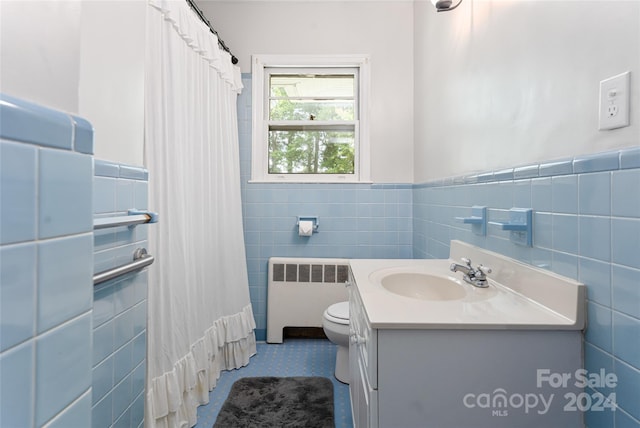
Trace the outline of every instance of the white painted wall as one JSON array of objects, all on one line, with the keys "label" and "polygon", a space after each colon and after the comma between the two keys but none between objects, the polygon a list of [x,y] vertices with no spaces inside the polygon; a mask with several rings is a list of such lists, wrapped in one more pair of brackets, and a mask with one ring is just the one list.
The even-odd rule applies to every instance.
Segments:
[{"label": "white painted wall", "polygon": [[[415,116],[415,172],[415,182],[466,174],[474,171],[495,169],[640,145],[640,1],[597,1],[465,0],[457,10],[437,14],[430,2],[419,0],[415,3]],[[598,132],[598,111],[599,81],[628,70],[632,72],[631,127]]]},{"label": "white painted wall", "polygon": [[[369,53],[372,57],[372,176],[375,182],[421,182],[431,179],[639,145],[640,129],[640,1],[595,1],[465,0],[456,11],[437,14],[427,0],[407,1],[216,1],[200,0],[199,4],[239,59],[244,72],[250,72],[251,53]],[[144,1],[25,1],[0,0],[0,91],[88,118],[96,128],[96,157],[131,164],[141,164],[143,151]],[[598,81],[626,70],[632,71],[631,127],[610,131],[597,131]]]},{"label": "white painted wall", "polygon": [[146,0],[88,0],[80,1],[61,0],[27,1],[0,0],[0,91],[16,97],[32,101],[45,106],[79,115],[90,121],[94,127],[94,149],[96,158],[134,165],[143,165],[144,101],[144,80]]},{"label": "white painted wall", "polygon": [[77,1],[26,1],[0,0],[0,91],[7,94],[70,113],[78,113],[78,84],[80,68],[80,29],[81,3]]},{"label": "white painted wall", "polygon": [[144,94],[146,19],[147,2],[143,0],[105,1],[83,1],[81,20],[81,31],[82,35],[80,61],[79,113],[92,122],[95,131],[94,138],[95,158],[133,165],[143,165],[144,121]]},{"label": "white painted wall", "polygon": [[237,57],[243,73],[251,73],[250,55],[256,54],[371,54],[372,87],[371,92],[371,176],[374,182],[411,182],[413,178],[413,8],[411,1],[278,1],[199,0],[198,4],[226,43]]}]

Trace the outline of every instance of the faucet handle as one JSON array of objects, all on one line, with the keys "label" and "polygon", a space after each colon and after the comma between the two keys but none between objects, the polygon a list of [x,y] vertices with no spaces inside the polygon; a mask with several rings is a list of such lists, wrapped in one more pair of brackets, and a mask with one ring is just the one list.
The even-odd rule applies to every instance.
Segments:
[{"label": "faucet handle", "polygon": [[469,267],[471,267],[471,260],[467,258],[463,257],[461,257],[461,261],[467,265]]},{"label": "faucet handle", "polygon": [[493,270],[489,267],[484,266],[481,264],[476,268],[485,275],[491,273],[492,271]]}]

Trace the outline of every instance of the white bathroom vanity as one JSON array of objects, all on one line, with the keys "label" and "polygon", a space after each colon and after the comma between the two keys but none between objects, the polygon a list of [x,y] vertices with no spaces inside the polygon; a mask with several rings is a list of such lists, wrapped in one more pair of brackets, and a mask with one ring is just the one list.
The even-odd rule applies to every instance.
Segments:
[{"label": "white bathroom vanity", "polygon": [[[496,428],[583,427],[581,407],[586,399],[583,389],[585,374],[582,368],[582,332],[585,326],[585,286],[569,279],[458,241],[452,241],[450,260],[351,260],[350,265],[350,394],[355,427],[402,428]],[[463,257],[490,268],[487,287],[480,288],[462,281],[462,274],[451,272],[449,266]]]}]

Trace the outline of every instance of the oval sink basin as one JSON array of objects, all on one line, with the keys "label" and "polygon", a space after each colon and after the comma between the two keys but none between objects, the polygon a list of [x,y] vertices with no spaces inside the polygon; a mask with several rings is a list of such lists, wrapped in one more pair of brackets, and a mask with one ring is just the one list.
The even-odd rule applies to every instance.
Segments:
[{"label": "oval sink basin", "polygon": [[381,278],[380,283],[384,288],[393,293],[407,297],[423,300],[456,300],[463,299],[466,295],[466,291],[462,285],[454,280],[446,277],[438,276],[422,273],[392,273]]}]

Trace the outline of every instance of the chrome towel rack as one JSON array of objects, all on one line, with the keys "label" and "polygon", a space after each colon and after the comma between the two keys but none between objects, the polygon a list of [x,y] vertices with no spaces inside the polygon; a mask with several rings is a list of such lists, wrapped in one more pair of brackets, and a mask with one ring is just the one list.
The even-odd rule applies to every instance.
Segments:
[{"label": "chrome towel rack", "polygon": [[126,216],[124,215],[105,218],[94,219],[93,226],[94,230],[102,229],[121,226],[134,226],[138,224],[151,223],[158,223],[158,214],[153,212],[133,209],[129,209]]},{"label": "chrome towel rack", "polygon": [[94,286],[128,273],[140,270],[150,265],[154,262],[154,257],[148,254],[145,248],[139,248],[134,251],[133,261],[125,265],[97,273],[93,277]]},{"label": "chrome towel rack", "polygon": [[[96,230],[122,226],[127,226],[132,227],[139,224],[150,223],[158,223],[158,214],[150,211],[134,209],[128,209],[127,215],[123,215],[104,218],[94,219],[93,229]],[[154,262],[154,257],[148,254],[146,248],[139,248],[134,251],[133,261],[124,265],[97,273],[93,277],[94,286],[126,274],[132,272],[140,270],[150,265]]]}]

